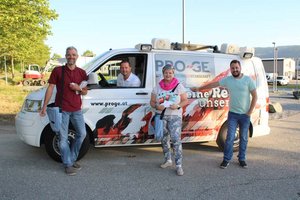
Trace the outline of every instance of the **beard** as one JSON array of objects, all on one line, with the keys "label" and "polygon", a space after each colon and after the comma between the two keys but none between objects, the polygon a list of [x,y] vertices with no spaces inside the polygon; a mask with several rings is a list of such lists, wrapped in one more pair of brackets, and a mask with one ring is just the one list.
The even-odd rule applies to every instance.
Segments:
[{"label": "beard", "polygon": [[241,73],[239,72],[233,72],[232,75],[234,77],[239,77]]},{"label": "beard", "polygon": [[76,61],[76,59],[67,59],[67,64],[70,65],[75,65]]}]

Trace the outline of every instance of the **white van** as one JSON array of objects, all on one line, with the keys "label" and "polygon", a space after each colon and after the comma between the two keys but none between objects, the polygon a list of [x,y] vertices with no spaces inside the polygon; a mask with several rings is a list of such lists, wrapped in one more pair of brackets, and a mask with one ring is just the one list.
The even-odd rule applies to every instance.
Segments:
[{"label": "white van", "polygon": [[[229,64],[234,58],[241,62],[243,73],[250,76],[256,83],[258,96],[258,100],[251,118],[251,124],[249,130],[249,137],[269,134],[270,130],[268,123],[269,96],[267,82],[262,62],[259,58],[253,57],[254,52],[253,48],[240,48],[234,45],[222,45],[220,52],[215,45],[212,50],[202,50],[213,46],[206,46],[202,47],[198,45],[171,43],[167,40],[161,39],[153,39],[151,44],[138,44],[135,48],[110,50],[97,57],[83,67],[89,76],[88,94],[82,97],[83,104],[82,106],[86,127],[88,133],[80,152],[79,159],[85,155],[91,143],[96,147],[128,146],[158,144],[154,139],[153,134],[149,129],[154,110],[150,106],[150,100],[151,92],[156,83],[162,78],[162,67],[166,64],[172,64],[175,68],[175,75],[186,88],[189,102],[183,109],[182,143],[216,141],[219,147],[223,150],[227,128],[227,118],[229,94],[226,88],[219,87],[211,90],[196,92],[192,92],[189,88],[199,86],[205,82],[217,81],[226,76],[230,76]],[[44,143],[47,153],[55,160],[60,161],[60,156],[57,137],[51,130],[48,118],[38,116],[43,102],[46,87],[45,87],[28,95],[21,110],[16,117],[16,130],[19,137],[27,144],[39,147]],[[116,86],[116,77],[119,72],[119,63],[124,59],[128,60],[132,66],[132,70],[141,80],[141,87],[120,88]],[[71,123],[69,129],[70,143],[76,133]],[[239,146],[238,131],[235,142],[235,149]],[[54,102],[54,94],[50,102]]]}]

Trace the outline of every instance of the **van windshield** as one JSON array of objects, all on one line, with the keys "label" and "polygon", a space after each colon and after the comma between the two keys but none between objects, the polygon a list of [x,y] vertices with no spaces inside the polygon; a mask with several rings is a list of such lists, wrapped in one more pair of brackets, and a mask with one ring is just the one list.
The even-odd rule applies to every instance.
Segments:
[{"label": "van windshield", "polygon": [[80,67],[85,70],[86,70],[91,66],[95,64],[99,59],[109,53],[109,51],[107,51],[93,58],[90,62],[86,63],[83,67]]}]

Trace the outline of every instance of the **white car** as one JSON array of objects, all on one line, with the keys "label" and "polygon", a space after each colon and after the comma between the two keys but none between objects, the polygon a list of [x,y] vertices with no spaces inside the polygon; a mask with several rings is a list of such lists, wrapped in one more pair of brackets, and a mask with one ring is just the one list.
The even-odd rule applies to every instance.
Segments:
[{"label": "white car", "polygon": [[277,80],[277,85],[287,85],[289,83],[289,79],[287,77],[283,76],[277,76],[276,82]]}]

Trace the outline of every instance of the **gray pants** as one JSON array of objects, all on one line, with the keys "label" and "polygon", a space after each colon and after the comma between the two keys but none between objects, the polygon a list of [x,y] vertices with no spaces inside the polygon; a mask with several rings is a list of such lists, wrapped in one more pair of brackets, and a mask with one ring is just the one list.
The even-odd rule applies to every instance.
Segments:
[{"label": "gray pants", "polygon": [[173,115],[165,115],[163,119],[164,128],[163,133],[163,138],[161,142],[162,143],[162,147],[165,159],[165,161],[173,159],[172,158],[171,152],[170,150],[171,146],[170,141],[172,142],[174,155],[175,161],[176,166],[181,166],[182,164],[182,150],[181,135],[182,121],[181,117]]}]

